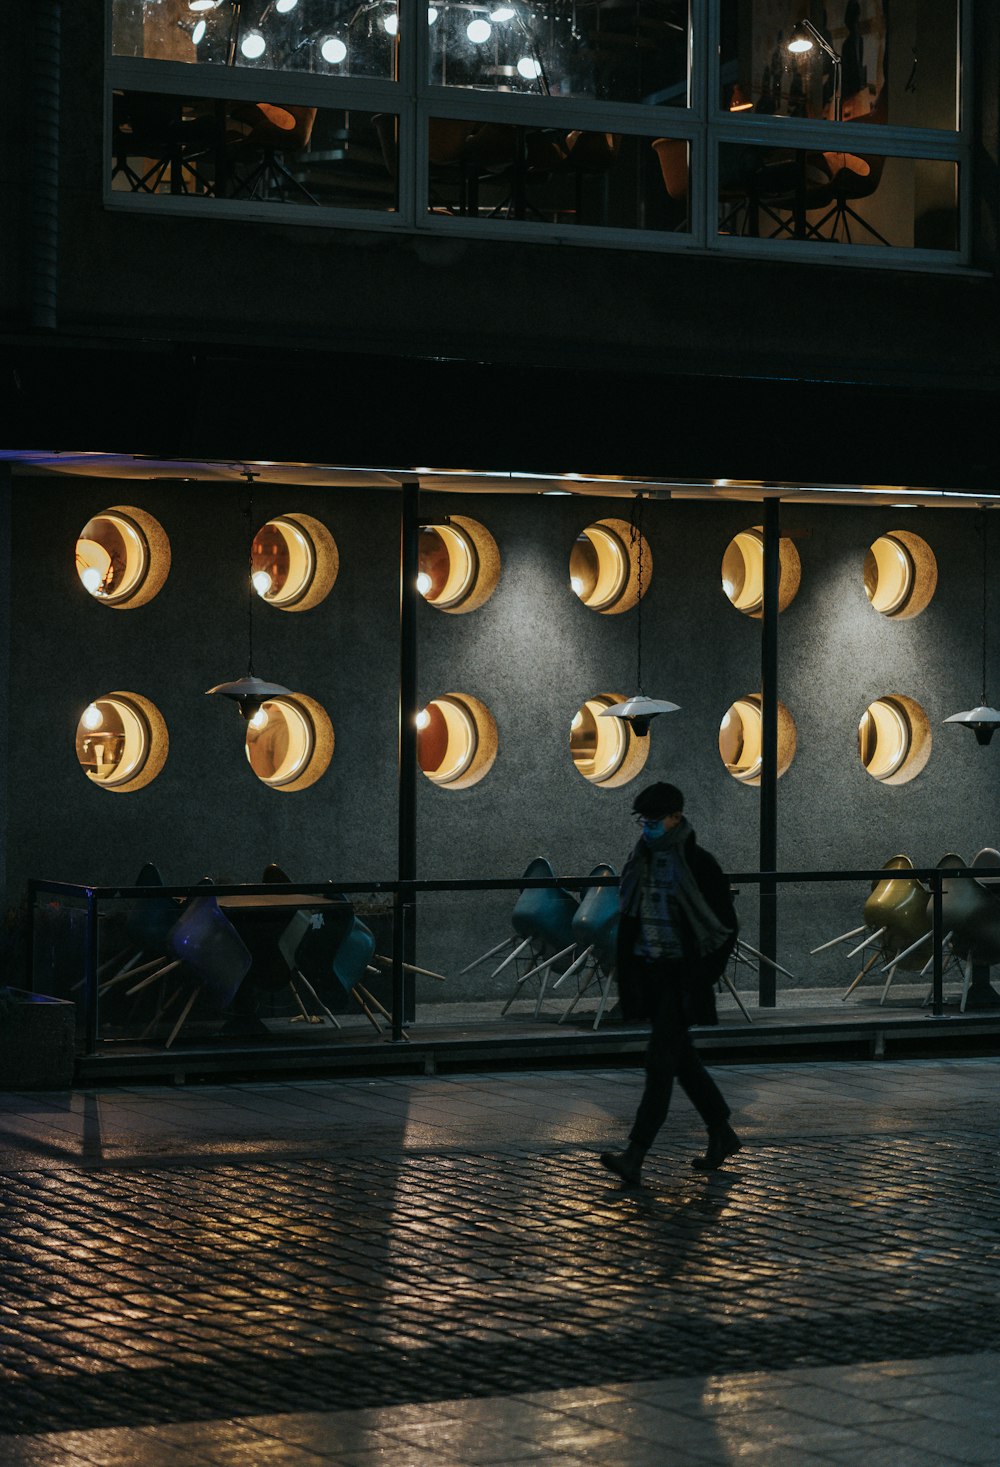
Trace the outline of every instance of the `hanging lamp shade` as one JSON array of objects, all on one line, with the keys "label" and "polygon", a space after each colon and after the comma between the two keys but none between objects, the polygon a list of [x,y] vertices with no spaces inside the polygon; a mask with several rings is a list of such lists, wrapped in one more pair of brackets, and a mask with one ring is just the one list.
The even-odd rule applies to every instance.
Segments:
[{"label": "hanging lamp shade", "polygon": [[598,716],[618,718],[628,723],[638,737],[645,737],[648,733],[651,720],[661,714],[679,711],[679,705],[669,701],[652,699],[640,693],[604,710]]},{"label": "hanging lamp shade", "polygon": [[973,709],[957,713],[943,720],[944,723],[967,725],[973,732],[979,745],[984,746],[989,744],[994,734],[1000,726],[1000,711],[991,707],[981,705]]},{"label": "hanging lamp shade", "polygon": [[248,674],[245,678],[222,683],[206,691],[208,695],[219,695],[237,703],[242,717],[248,721],[258,712],[262,704],[266,699],[284,695],[290,695],[290,690],[284,686],[269,682]]}]

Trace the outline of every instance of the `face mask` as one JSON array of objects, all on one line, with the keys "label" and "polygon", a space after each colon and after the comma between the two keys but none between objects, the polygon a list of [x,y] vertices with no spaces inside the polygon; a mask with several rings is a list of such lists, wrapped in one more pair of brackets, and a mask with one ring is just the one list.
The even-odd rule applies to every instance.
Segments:
[{"label": "face mask", "polygon": [[647,841],[656,841],[664,835],[665,827],[662,819],[657,821],[646,821],[642,827],[642,838]]}]

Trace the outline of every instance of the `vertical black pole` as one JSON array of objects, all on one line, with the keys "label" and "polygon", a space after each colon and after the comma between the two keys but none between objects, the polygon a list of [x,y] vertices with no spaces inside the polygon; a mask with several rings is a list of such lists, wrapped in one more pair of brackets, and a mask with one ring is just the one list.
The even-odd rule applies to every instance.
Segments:
[{"label": "vertical black pole", "polygon": [[93,890],[88,888],[86,899],[86,948],[84,958],[84,989],[86,997],[85,1036],[85,1051],[88,1056],[97,1053],[99,1033],[99,1010],[98,969],[99,963],[97,905]]},{"label": "vertical black pole", "polygon": [[[419,538],[419,484],[413,483],[402,487],[400,559],[400,648],[398,782],[398,848],[397,875],[400,882],[416,879],[417,681],[417,618],[419,595],[417,587]],[[392,1036],[394,1041],[402,1041],[404,1019],[408,1016],[404,963],[411,952],[413,936],[413,895],[397,892],[394,901],[394,927],[392,985]]]},{"label": "vertical black pole", "polygon": [[[780,578],[780,502],[776,497],[764,501],[764,561],[761,663],[762,727],[762,764],[760,789],[759,866],[761,873],[774,873],[777,865],[777,755],[778,598]],[[760,884],[758,924],[760,952],[773,961],[776,957],[777,939],[776,882],[765,874]],[[759,968],[759,1007],[774,1007],[776,1002],[776,972],[769,963],[761,962]]]}]

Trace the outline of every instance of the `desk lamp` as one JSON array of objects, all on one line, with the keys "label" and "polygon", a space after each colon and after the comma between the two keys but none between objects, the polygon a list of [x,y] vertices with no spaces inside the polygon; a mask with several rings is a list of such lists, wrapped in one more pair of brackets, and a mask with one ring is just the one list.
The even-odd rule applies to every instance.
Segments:
[{"label": "desk lamp", "polygon": [[794,54],[804,54],[812,50],[814,46],[818,47],[830,61],[833,67],[833,121],[842,122],[842,58],[810,20],[805,18],[794,25],[787,49]]}]

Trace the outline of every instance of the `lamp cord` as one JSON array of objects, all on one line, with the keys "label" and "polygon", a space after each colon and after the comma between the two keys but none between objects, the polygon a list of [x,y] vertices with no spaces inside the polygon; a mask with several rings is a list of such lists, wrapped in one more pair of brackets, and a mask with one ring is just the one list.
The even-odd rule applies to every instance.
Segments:
[{"label": "lamp cord", "polygon": [[636,682],[639,695],[644,695],[642,680],[642,621],[643,599],[643,539],[641,527],[643,495],[639,493],[635,498],[630,524],[630,545],[637,550],[637,671]]},{"label": "lamp cord", "polygon": [[253,606],[255,594],[252,577],[253,573],[253,494],[254,472],[244,468],[243,473],[247,482],[243,510],[248,547],[247,604],[248,661],[247,666],[247,678],[253,678]]},{"label": "lamp cord", "polygon": [[981,513],[982,558],[983,566],[982,601],[982,691],[981,706],[987,706],[986,693],[987,629],[987,516],[985,508]]}]

